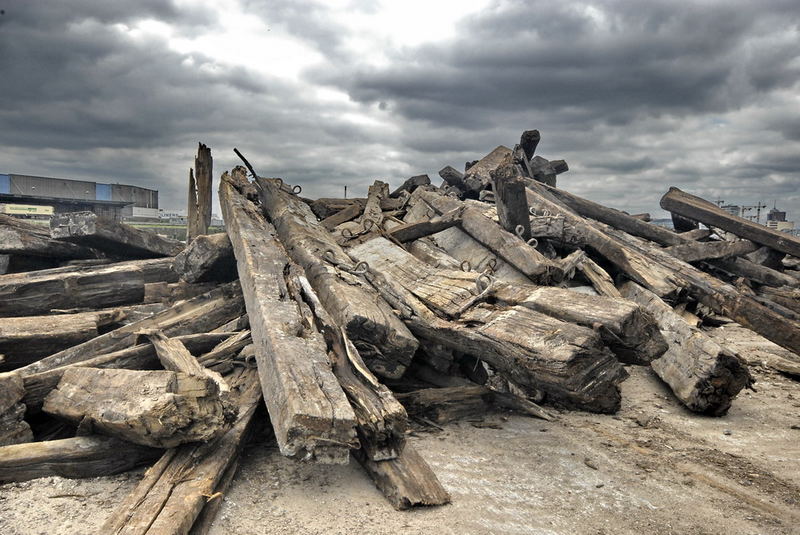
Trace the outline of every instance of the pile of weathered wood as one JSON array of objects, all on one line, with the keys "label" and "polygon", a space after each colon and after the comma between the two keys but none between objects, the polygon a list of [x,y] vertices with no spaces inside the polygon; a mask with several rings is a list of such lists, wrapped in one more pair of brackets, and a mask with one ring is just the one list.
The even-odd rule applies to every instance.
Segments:
[{"label": "pile of weathered wood", "polygon": [[[342,464],[354,456],[396,508],[447,503],[450,497],[426,462],[406,441],[410,421],[433,427],[499,407],[550,420],[562,408],[613,414],[618,409],[626,365],[650,366],[690,411],[722,416],[741,389],[752,385],[747,360],[706,337],[701,325],[735,321],[800,354],[800,240],[729,215],[712,204],[673,188],[662,198],[662,206],[674,214],[676,231],[650,224],[646,215],[629,216],[555,188],[557,175],[567,170],[566,162],[534,155],[540,133],[527,130],[513,149],[500,146],[461,172],[449,166],[439,171],[444,182],[437,188],[426,175],[412,177],[395,190],[376,180],[366,198],[308,200],[281,179],[260,177],[248,163],[222,175],[218,191],[227,233],[206,235],[210,213],[212,173],[210,150],[201,144],[190,181],[188,245],[83,212],[53,217],[49,229],[0,215],[0,309],[0,482],[57,474],[73,478],[110,474],[159,459],[124,503],[111,514],[103,533],[201,533],[208,527],[232,478],[263,399],[280,453],[293,459]],[[800,358],[766,363],[788,374],[800,374]]]}]

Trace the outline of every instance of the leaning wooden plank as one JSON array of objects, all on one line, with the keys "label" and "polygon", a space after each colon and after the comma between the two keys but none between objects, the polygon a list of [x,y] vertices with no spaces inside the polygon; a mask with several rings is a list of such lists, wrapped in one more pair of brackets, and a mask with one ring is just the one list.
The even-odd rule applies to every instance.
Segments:
[{"label": "leaning wooden plank", "polygon": [[658,376],[667,383],[681,402],[692,411],[719,416],[727,412],[733,400],[742,388],[750,385],[753,381],[745,363],[733,353],[710,339],[698,329],[689,325],[665,303],[653,293],[632,282],[628,282],[619,287],[622,294],[648,310],[656,319],[669,344],[669,350],[660,358],[652,362],[651,366]]},{"label": "leaning wooden plank", "polygon": [[628,247],[649,258],[651,263],[657,264],[670,271],[672,280],[683,288],[693,297],[719,314],[728,317],[800,356],[800,323],[790,320],[760,304],[751,297],[741,293],[734,287],[668,254],[664,250],[609,226],[598,223],[607,236],[618,243],[624,243]]},{"label": "leaning wooden plank", "polygon": [[124,313],[116,308],[104,311],[40,316],[31,316],[0,318],[0,352],[6,357],[0,364],[0,371],[8,371],[31,363],[39,359],[98,336],[98,328],[121,321],[124,317]]},{"label": "leaning wooden plank", "polygon": [[43,412],[80,426],[81,430],[90,430],[146,446],[168,448],[188,442],[212,440],[229,428],[236,416],[236,409],[223,402],[218,384],[210,377],[163,370],[152,371],[71,367],[63,375],[57,387],[44,399]]},{"label": "leaning wooden plank", "polygon": [[246,369],[229,379],[237,394],[238,417],[232,428],[214,441],[203,444],[186,444],[166,452],[134,489],[106,520],[99,532],[110,535],[167,535],[188,534],[203,508],[219,487],[229,469],[235,464],[248,437],[261,396],[256,370]]},{"label": "leaning wooden plank", "polygon": [[167,337],[161,330],[153,330],[146,333],[147,337],[152,343],[160,362],[166,370],[181,372],[190,375],[208,378],[217,384],[224,404],[228,402],[227,395],[230,391],[230,387],[219,373],[208,369],[201,364],[178,338]]},{"label": "leaning wooden plank", "polygon": [[189,191],[187,211],[187,243],[191,242],[195,237],[207,234],[212,214],[212,204],[213,162],[210,148],[203,143],[199,143],[197,156],[195,158],[195,168],[193,173],[190,168],[189,183]]},{"label": "leaning wooden plank", "polygon": [[714,204],[672,186],[667,193],[661,199],[660,204],[663,209],[702,223],[728,231],[738,236],[794,256],[800,256],[800,238],[787,233],[781,232],[731,214]]},{"label": "leaning wooden plank", "polygon": [[236,275],[235,260],[229,238],[224,232],[215,234],[198,236],[180,253],[174,258],[174,270],[180,275],[181,279],[191,283],[211,281],[227,282],[234,279]]},{"label": "leaning wooden plank", "polygon": [[[614,412],[619,408],[620,396],[618,384],[628,375],[601,341],[599,334],[588,328],[564,322],[522,306],[499,307],[483,303],[491,294],[491,279],[482,286],[478,283],[486,276],[472,273],[440,271],[426,276],[413,257],[398,261],[398,255],[409,254],[382,238],[376,238],[354,248],[351,254],[370,263],[371,269],[382,276],[389,292],[397,297],[398,307],[412,331],[419,336],[469,355],[476,355],[534,396],[544,391],[550,402],[573,408],[597,412]],[[376,278],[373,283],[383,290],[383,283]]]},{"label": "leaning wooden plank", "polygon": [[451,497],[441,484],[433,471],[427,463],[411,445],[407,445],[396,459],[381,461],[371,461],[359,451],[353,453],[355,457],[395,509],[404,510],[413,507],[442,505],[450,503]]},{"label": "leaning wooden plank", "polygon": [[552,216],[560,215],[573,226],[580,231],[581,236],[585,238],[587,245],[609,261],[630,278],[646,286],[660,296],[675,294],[679,288],[670,280],[672,272],[633,249],[618,241],[612,239],[566,207],[550,199],[546,186],[536,182],[529,182],[526,192],[529,205],[539,213],[546,211]]},{"label": "leaning wooden plank", "polygon": [[590,258],[587,255],[581,262],[578,268],[584,276],[592,285],[599,294],[608,297],[622,297],[615,285],[609,274],[600,266]]},{"label": "leaning wooden plank", "polygon": [[373,287],[348,265],[353,262],[324,228],[317,221],[306,204],[289,194],[283,193],[272,180],[259,178],[261,201],[263,209],[274,225],[278,236],[290,258],[304,269],[307,277],[325,307],[353,341],[369,367],[377,375],[396,378],[402,375],[416,350],[418,342]]},{"label": "leaning wooden plank", "polygon": [[31,256],[41,256],[49,258],[70,259],[89,259],[98,257],[98,252],[85,247],[52,239],[47,226],[39,226],[27,223],[19,219],[0,213],[0,254],[9,254]]},{"label": "leaning wooden plank", "polygon": [[178,303],[167,309],[147,318],[126,325],[102,335],[54,354],[17,370],[23,377],[70,364],[81,362],[98,355],[129,347],[135,344],[140,331],[150,329],[162,329],[169,337],[200,332],[208,332],[233,319],[241,316],[244,311],[241,289],[237,281],[223,285],[212,291],[183,302]]},{"label": "leaning wooden plank", "polygon": [[92,212],[75,212],[53,216],[50,223],[51,237],[55,239],[71,242],[94,248],[125,258],[148,258],[174,256],[180,252],[184,246],[182,242],[162,237],[152,232],[135,228],[126,224],[100,218]]},{"label": "leaning wooden plank", "polygon": [[[160,366],[157,357],[155,349],[151,343],[147,342],[96,356],[74,364],[69,364],[44,371],[28,374],[23,378],[24,390],[23,400],[27,406],[29,413],[36,413],[41,407],[45,398],[57,385],[66,370],[71,367],[80,366],[102,368],[141,369],[156,369]],[[193,354],[204,354],[234,335],[230,333],[201,333],[176,336]],[[11,374],[0,374],[0,391],[8,382]],[[219,360],[208,358],[203,363],[213,363]],[[130,343],[135,343],[133,338]]]},{"label": "leaning wooden plank", "polygon": [[300,273],[295,273],[290,280],[289,288],[295,296],[296,301],[305,303],[308,307],[302,307],[310,322],[315,323],[326,339],[334,373],[348,398],[355,414],[357,423],[357,430],[362,449],[370,459],[376,461],[396,458],[406,443],[405,434],[408,429],[407,415],[403,407],[388,388],[380,383],[365,365],[353,343],[349,340],[341,327],[336,325],[329,313],[325,310],[307,279]]},{"label": "leaning wooden plank", "polygon": [[[560,280],[563,274],[558,266],[517,235],[507,231],[498,224],[475,208],[467,207],[463,212],[461,226],[465,232],[535,282],[548,282],[552,280]],[[465,205],[460,201],[442,195],[435,192],[423,192],[420,197],[440,213]]]},{"label": "leaning wooden plank", "polygon": [[[350,445],[356,440],[355,416],[341,388],[331,370],[323,337],[313,326],[306,323],[287,287],[286,276],[292,264],[277,237],[275,230],[252,203],[230,184],[227,171],[222,177],[219,192],[221,206],[235,254],[256,352],[256,360],[265,401],[281,453],[290,457],[329,463],[347,463]],[[244,168],[236,168],[233,173],[242,176]]]},{"label": "leaning wooden plank", "polygon": [[110,437],[91,435],[64,439],[30,443],[0,447],[0,483],[25,481],[41,477],[56,476],[68,478],[82,478],[107,476],[126,471],[156,459],[162,454],[163,450],[134,444],[126,441]]},{"label": "leaning wooden plank", "polygon": [[512,150],[504,146],[499,146],[492,151],[468,169],[463,180],[466,188],[472,191],[477,192],[487,188],[491,183],[491,172],[500,166],[507,157],[511,155]]},{"label": "leaning wooden plank", "polygon": [[756,250],[760,247],[753,242],[748,240],[738,240],[734,241],[719,240],[705,242],[693,241],[667,247],[665,250],[674,256],[686,262],[692,262],[741,256]]}]

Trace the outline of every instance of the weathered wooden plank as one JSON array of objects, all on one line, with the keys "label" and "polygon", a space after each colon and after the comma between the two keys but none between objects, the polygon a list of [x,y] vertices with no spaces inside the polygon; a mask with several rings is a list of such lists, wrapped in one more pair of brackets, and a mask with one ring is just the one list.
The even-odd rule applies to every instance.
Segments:
[{"label": "weathered wooden plank", "polygon": [[735,276],[741,276],[763,285],[775,287],[788,286],[796,286],[800,285],[800,281],[789,275],[755,263],[741,257],[736,258],[720,259],[709,261],[709,265],[715,268],[729,273]]},{"label": "weathered wooden plank", "polygon": [[775,288],[767,286],[763,286],[757,290],[757,294],[774,302],[799,314],[800,314],[800,289],[791,287],[779,287]]},{"label": "weathered wooden plank", "polygon": [[124,317],[124,312],[112,309],[104,311],[42,316],[31,316],[0,318],[0,354],[5,354],[5,359],[0,364],[0,371],[6,371],[26,365],[39,359],[98,336],[98,327],[121,321]]},{"label": "weathered wooden plank", "polygon": [[705,242],[694,241],[672,246],[665,249],[668,253],[686,262],[696,262],[704,260],[718,259],[741,256],[754,251],[760,247],[751,241],[747,240],[740,240],[732,241],[718,240]]},{"label": "weathered wooden plank", "polygon": [[[525,183],[514,164],[510,160],[505,164],[501,166],[493,172],[493,190],[495,194],[495,203],[500,226],[509,232],[518,235],[524,240],[528,240],[532,237],[529,210],[525,193]],[[516,231],[521,227],[521,233]]]},{"label": "weathered wooden plank", "polygon": [[191,353],[179,338],[169,338],[161,330],[153,330],[145,333],[145,335],[153,345],[159,360],[166,370],[179,372],[212,380],[218,387],[224,405],[227,401],[226,394],[230,392],[230,387],[219,373],[205,368]]},{"label": "weathered wooden plank", "polygon": [[224,232],[215,234],[198,236],[180,253],[174,258],[174,269],[184,281],[193,283],[209,281],[228,282],[236,278],[236,271],[235,260],[229,238]]},{"label": "weathered wooden plank", "polygon": [[381,207],[381,201],[389,196],[389,188],[387,183],[377,180],[369,187],[367,200],[362,214],[360,220],[362,227],[366,228],[370,228],[375,231],[382,228],[383,218],[383,213]]},{"label": "weathered wooden plank", "polygon": [[51,238],[71,242],[98,249],[123,258],[149,258],[174,256],[180,252],[184,246],[181,242],[160,236],[152,232],[140,229],[114,221],[100,218],[92,212],[76,212],[56,215],[52,217],[50,224]]},{"label": "weathered wooden plank", "polygon": [[68,478],[82,478],[108,476],[129,470],[158,458],[163,450],[134,444],[116,438],[100,436],[81,436],[72,438],[14,445],[0,447],[0,482],[16,482],[51,476],[58,476]]},{"label": "weathered wooden plank", "polygon": [[503,146],[499,146],[492,151],[468,169],[464,177],[464,184],[468,190],[478,192],[485,189],[491,185],[491,177],[490,173],[503,163],[506,158],[510,156],[512,151],[507,147]]},{"label": "weathered wooden plank", "polygon": [[372,372],[385,377],[400,377],[409,364],[418,345],[417,341],[402,322],[369,283],[351,269],[345,269],[352,261],[324,228],[318,223],[308,207],[298,199],[281,191],[271,180],[259,178],[262,208],[274,224],[278,235],[290,258],[304,269],[307,277],[325,307],[353,341]]},{"label": "weathered wooden plank", "polygon": [[[322,335],[304,320],[288,289],[286,277],[292,264],[272,227],[254,205],[239,193],[230,183],[226,171],[221,180],[219,195],[228,233],[233,246],[256,351],[255,355],[265,401],[281,453],[290,457],[330,463],[347,463],[349,449],[355,440],[355,416],[331,369]],[[245,171],[239,167],[232,174],[242,176]],[[316,220],[309,210],[309,217]]]},{"label": "weathered wooden plank", "polygon": [[725,414],[738,393],[753,382],[747,367],[738,356],[710,339],[698,329],[688,324],[665,303],[653,293],[632,282],[626,282],[620,288],[622,294],[647,309],[656,319],[669,345],[669,350],[661,357],[651,362],[651,366],[658,376],[667,383],[681,402],[692,411],[719,416]]},{"label": "weathered wooden plank", "polygon": [[587,255],[581,262],[578,268],[599,294],[608,297],[622,297],[614,284],[613,280],[605,270],[590,258]]},{"label": "weathered wooden plank", "polygon": [[235,282],[221,286],[210,292],[175,305],[150,317],[126,325],[102,335],[44,358],[17,370],[21,374],[25,376],[50,370],[69,364],[81,362],[98,355],[129,347],[135,344],[139,331],[151,329],[162,329],[169,337],[200,332],[208,332],[244,313],[243,301],[239,284]]},{"label": "weathered wooden plank", "polygon": [[0,213],[0,254],[35,256],[42,256],[47,258],[72,259],[89,259],[98,257],[98,252],[86,247],[51,239],[48,227],[31,224],[17,218]]},{"label": "weathered wooden plank", "polygon": [[800,238],[787,233],[781,232],[731,214],[712,203],[674,187],[671,187],[667,193],[661,198],[660,204],[663,209],[702,223],[728,231],[738,236],[794,256],[800,256]]},{"label": "weathered wooden plank", "polygon": [[238,418],[232,428],[214,441],[203,444],[186,444],[165,452],[161,459],[146,473],[144,478],[107,519],[100,532],[104,534],[123,535],[184,535],[189,532],[204,507],[219,488],[226,475],[235,464],[251,429],[254,413],[262,398],[256,371],[248,369],[238,372],[238,377],[231,379],[231,383],[237,393]]},{"label": "weathered wooden plank", "polygon": [[696,228],[682,232],[679,232],[679,236],[688,240],[701,240],[709,238],[713,233],[710,229],[702,228],[704,229],[697,228]]},{"label": "weathered wooden plank", "polygon": [[194,174],[190,168],[189,179],[189,187],[187,217],[187,244],[198,236],[207,234],[212,214],[212,205],[213,161],[210,148],[199,142],[197,155],[195,159],[195,165]]},{"label": "weathered wooden plank", "polygon": [[360,203],[353,203],[348,206],[329,216],[322,220],[321,223],[327,230],[331,231],[339,225],[353,220],[361,216],[364,206]]},{"label": "weathered wooden plank", "polygon": [[403,510],[418,506],[427,506],[442,505],[450,503],[451,497],[441,484],[433,471],[427,463],[411,445],[406,445],[399,457],[391,460],[373,461],[368,458],[358,451],[354,452],[355,457],[395,509]]},{"label": "weathered wooden plank", "polygon": [[399,242],[403,243],[412,241],[433,234],[437,233],[462,223],[463,207],[458,207],[428,221],[424,221],[395,226],[386,233]]},{"label": "weathered wooden plank", "polygon": [[186,442],[207,441],[214,439],[230,427],[236,417],[236,410],[222,401],[218,384],[209,377],[162,370],[135,370],[70,367],[64,373],[57,387],[45,399],[42,411],[79,426],[83,432],[91,430],[138,444],[153,447],[170,448]]}]

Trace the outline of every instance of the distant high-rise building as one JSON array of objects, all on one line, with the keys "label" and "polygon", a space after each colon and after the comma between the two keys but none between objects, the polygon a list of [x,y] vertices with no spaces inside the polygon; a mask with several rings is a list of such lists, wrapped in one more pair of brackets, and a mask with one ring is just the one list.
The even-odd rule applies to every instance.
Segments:
[{"label": "distant high-rise building", "polygon": [[767,221],[786,222],[786,211],[778,211],[775,207],[768,212],[767,217]]}]

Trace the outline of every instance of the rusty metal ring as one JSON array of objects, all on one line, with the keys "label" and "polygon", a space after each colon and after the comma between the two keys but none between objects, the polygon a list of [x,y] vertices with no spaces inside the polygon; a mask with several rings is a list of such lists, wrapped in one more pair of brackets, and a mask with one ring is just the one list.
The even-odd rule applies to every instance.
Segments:
[{"label": "rusty metal ring", "polygon": [[299,195],[302,191],[302,187],[299,185],[294,185],[296,186],[292,186],[291,191],[292,194],[295,195]]},{"label": "rusty metal ring", "polygon": [[534,248],[538,246],[538,241],[537,239],[532,237],[526,242],[529,245]]},{"label": "rusty metal ring", "polygon": [[343,237],[347,239],[352,239],[354,236],[353,232],[348,228],[343,228],[341,231],[342,238]]},{"label": "rusty metal ring", "polygon": [[460,265],[460,269],[465,272],[467,272],[471,271],[471,265],[469,261],[467,260],[463,260]]}]

